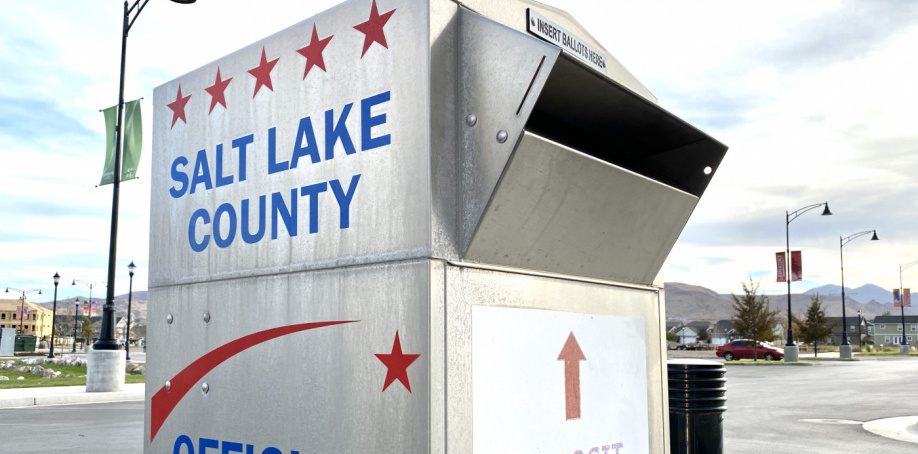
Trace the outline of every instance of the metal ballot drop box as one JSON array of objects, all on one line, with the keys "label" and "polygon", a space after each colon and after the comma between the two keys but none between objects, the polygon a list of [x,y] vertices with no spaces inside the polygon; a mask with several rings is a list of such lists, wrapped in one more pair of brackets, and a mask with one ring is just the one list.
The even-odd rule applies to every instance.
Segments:
[{"label": "metal ballot drop box", "polygon": [[145,453],[503,453],[508,452],[635,453],[668,451],[662,264],[726,152],[726,147],[658,106],[652,94],[565,12],[529,0],[351,0],[156,88],[154,98]]}]

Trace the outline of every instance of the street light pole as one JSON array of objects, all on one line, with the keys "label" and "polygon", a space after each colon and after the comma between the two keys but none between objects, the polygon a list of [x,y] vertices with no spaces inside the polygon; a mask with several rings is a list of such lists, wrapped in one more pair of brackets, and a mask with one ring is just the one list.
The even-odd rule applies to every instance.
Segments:
[{"label": "street light pole", "polygon": [[[114,307],[115,275],[120,187],[123,118],[126,54],[127,37],[132,26],[149,1],[135,0],[134,4],[129,8],[127,0],[124,4],[122,42],[120,68],[119,97],[114,138],[115,146],[113,188],[109,256],[107,280],[108,284],[106,298],[103,308],[102,322],[99,338],[92,348],[96,350],[116,350],[120,347],[114,337],[114,325],[115,311]],[[192,3],[196,0],[171,0],[176,3],[187,4]]]},{"label": "street light pole", "polygon": [[75,301],[75,310],[73,316],[73,333],[72,352],[70,353],[75,353],[76,342],[77,328],[77,317],[79,306],[79,301],[77,298]]},{"label": "street light pole", "polygon": [[900,280],[899,292],[901,315],[901,319],[902,333],[900,349],[900,353],[908,353],[909,349],[906,339],[906,334],[904,310],[905,305],[902,276],[904,270],[914,265],[918,264],[918,260],[904,265],[900,264],[899,269],[899,282]]},{"label": "street light pole", "polygon": [[48,358],[54,358],[54,333],[56,325],[56,312],[57,294],[58,286],[60,281],[60,277],[57,271],[53,277],[54,287],[54,298],[52,320],[51,340],[49,353]]},{"label": "street light pole", "polygon": [[37,289],[23,290],[12,287],[7,287],[4,293],[9,293],[11,289],[15,292],[20,294],[21,305],[19,314],[20,324],[19,334],[24,334],[24,328],[23,326],[25,309],[24,311],[24,304],[27,294],[35,292],[39,295],[41,295],[41,290]]},{"label": "street light pole", "polygon": [[125,338],[125,342],[126,360],[130,361],[131,360],[129,352],[130,339],[131,319],[132,288],[132,282],[136,265],[132,262],[128,265],[129,273],[129,296],[126,331]]},{"label": "street light pole", "polygon": [[[117,255],[117,238],[121,169],[122,137],[127,37],[130,30],[149,0],[135,0],[132,6],[125,0],[124,5],[119,84],[119,95],[114,138],[115,142],[115,152],[113,170],[113,183],[111,221],[108,263],[106,300],[104,305],[99,339],[94,345],[94,351],[111,351],[118,350],[120,346],[114,337],[115,313],[114,305],[115,289],[115,270]],[[107,354],[90,355],[90,361],[99,362],[98,366],[89,368],[90,372],[87,376],[87,392],[120,390],[123,384],[106,378],[109,374],[117,376],[119,369],[123,373],[125,357],[116,357],[113,353]],[[195,0],[171,0],[176,3],[185,4],[194,3]]]},{"label": "street light pole", "polygon": [[843,260],[843,247],[852,240],[861,236],[871,233],[873,234],[871,241],[875,241],[879,240],[875,230],[868,230],[853,234],[843,238],[840,235],[840,253],[841,275],[842,308],[843,314],[842,319],[842,343],[839,350],[840,358],[849,359],[852,357],[851,348],[848,341],[847,332],[845,298],[844,269]]},{"label": "street light pole", "polygon": [[[74,286],[78,283],[88,288],[89,290],[89,309],[90,320],[91,322],[92,311],[91,313],[92,308],[93,300],[92,296],[93,288],[100,285],[107,285],[106,282],[97,282],[93,283],[77,279],[73,279],[72,284],[70,284]],[[86,316],[85,310],[83,316]],[[85,346],[85,339],[84,344]]]},{"label": "street light pole", "polygon": [[791,255],[789,245],[789,224],[798,217],[804,213],[824,205],[824,209],[822,216],[832,215],[826,202],[806,206],[792,212],[786,211],[786,245],[785,268],[785,276],[787,284],[787,307],[788,325],[787,342],[785,346],[785,362],[798,362],[798,357],[797,348],[793,338],[792,325],[791,292],[792,272],[791,261]]}]

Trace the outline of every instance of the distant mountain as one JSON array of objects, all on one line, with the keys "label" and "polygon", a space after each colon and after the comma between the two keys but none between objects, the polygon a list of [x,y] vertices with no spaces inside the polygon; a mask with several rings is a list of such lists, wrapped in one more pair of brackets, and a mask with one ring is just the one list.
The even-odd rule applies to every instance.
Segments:
[{"label": "distant mountain", "polygon": [[[866,284],[856,288],[845,287],[845,293],[846,301],[853,299],[858,302],[865,302],[874,301],[882,303],[891,303],[893,300],[893,292],[872,284]],[[829,284],[823,286],[811,289],[804,293],[810,295],[817,293],[821,295],[841,295],[841,286]]]},{"label": "distant mountain", "polygon": [[[671,319],[714,321],[731,318],[733,314],[731,295],[719,294],[704,287],[681,283],[667,282],[664,285],[665,292],[666,318]],[[850,290],[846,287],[846,315],[856,318],[858,310],[869,319],[887,312],[897,315],[901,309],[893,307],[891,300],[891,293],[877,286],[869,284]],[[837,292],[831,292],[830,286],[824,286],[803,294],[791,294],[792,311],[796,314],[802,314],[811,303],[811,293],[819,293],[827,315],[837,317],[842,315],[840,287],[836,286]],[[773,295],[768,295],[770,308],[786,314],[787,306],[786,295]],[[885,301],[872,299],[863,304],[857,297],[879,293],[877,289],[886,292],[890,297]],[[918,307],[907,307],[904,312],[908,315],[918,313]],[[853,294],[849,298],[849,291]]]}]

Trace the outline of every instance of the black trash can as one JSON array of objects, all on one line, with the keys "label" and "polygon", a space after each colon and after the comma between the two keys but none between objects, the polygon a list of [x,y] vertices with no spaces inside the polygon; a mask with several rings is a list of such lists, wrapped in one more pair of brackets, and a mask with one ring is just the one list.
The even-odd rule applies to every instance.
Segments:
[{"label": "black trash can", "polygon": [[726,409],[726,391],[725,366],[721,363],[713,361],[696,359],[677,359],[668,361],[668,375],[670,431],[671,454],[723,454],[723,414]]}]

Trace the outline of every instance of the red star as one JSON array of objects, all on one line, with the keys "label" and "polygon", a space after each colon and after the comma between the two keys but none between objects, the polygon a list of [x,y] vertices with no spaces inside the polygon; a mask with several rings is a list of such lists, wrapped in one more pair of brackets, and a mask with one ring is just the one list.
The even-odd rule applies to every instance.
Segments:
[{"label": "red star", "polygon": [[273,88],[270,73],[280,58],[277,58],[269,62],[266,58],[265,48],[263,48],[260,62],[258,66],[247,71],[256,78],[256,83],[253,95],[253,99],[261,87],[265,86],[273,92]]},{"label": "red star", "polygon": [[407,369],[421,354],[403,354],[401,348],[399,336],[397,331],[395,337],[394,343],[390,354],[374,354],[387,368],[387,374],[384,383],[383,392],[397,379],[403,384],[410,393],[411,389],[407,373]]},{"label": "red star", "polygon": [[387,43],[383,29],[389,19],[394,13],[396,9],[387,12],[379,16],[375,0],[373,0],[369,20],[353,27],[366,35],[365,37],[361,59],[374,41],[388,49]]},{"label": "red star", "polygon": [[220,68],[218,67],[216,78],[214,85],[205,88],[205,91],[209,93],[212,97],[209,114],[217,104],[221,104],[226,109],[226,103],[224,93],[226,88],[232,79],[232,77],[225,80],[221,80]]},{"label": "red star", "polygon": [[331,35],[326,38],[319,40],[316,27],[314,24],[314,26],[311,37],[310,43],[305,47],[299,49],[296,51],[307,59],[305,70],[303,78],[305,79],[312,67],[316,66],[325,71],[326,70],[322,53],[334,35]]},{"label": "red star", "polygon": [[185,107],[189,100],[192,95],[182,96],[181,87],[180,84],[177,93],[176,100],[173,102],[166,105],[173,111],[173,117],[172,122],[170,129],[174,126],[177,120],[180,119],[187,124],[185,113]]}]

